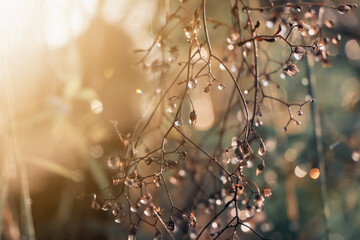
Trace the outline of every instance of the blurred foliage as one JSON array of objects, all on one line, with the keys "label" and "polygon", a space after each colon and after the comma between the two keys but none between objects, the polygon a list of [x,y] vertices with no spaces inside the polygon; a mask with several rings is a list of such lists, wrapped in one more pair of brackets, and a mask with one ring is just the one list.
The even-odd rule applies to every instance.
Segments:
[{"label": "blurred foliage", "polygon": [[[0,130],[3,134],[1,139],[0,218],[0,239],[31,239],[31,222],[29,218],[33,219],[36,239],[127,239],[128,228],[114,223],[112,215],[90,209],[90,199],[76,200],[77,195],[106,191],[111,175],[106,167],[106,158],[112,152],[119,150],[119,140],[111,120],[118,120],[119,131],[126,133],[133,131],[136,122],[144,112],[145,97],[135,93],[140,88],[146,94],[154,90],[152,76],[143,74],[133,64],[137,59],[131,50],[147,46],[163,21],[162,1],[135,0],[118,3],[114,1],[100,1],[83,32],[69,38],[62,46],[52,47],[43,41],[29,36],[37,33],[37,25],[31,25],[31,32],[25,32],[19,44],[13,41],[23,28],[14,25],[9,39],[1,46]],[[351,39],[355,40],[359,49],[360,41],[359,23],[360,13],[359,8],[338,22],[335,31],[343,35],[331,58],[333,67],[329,69],[322,69],[316,62],[315,69],[317,102],[321,116],[328,196],[330,210],[329,227],[331,240],[359,239],[360,233],[360,169],[359,165],[360,135],[360,59],[349,59],[344,50]],[[309,111],[302,118],[302,126],[284,133],[281,129],[284,123],[274,109],[259,132],[268,145],[273,145],[266,157],[267,167],[262,175],[255,177],[262,187],[269,185],[273,188],[273,197],[266,202],[265,210],[266,220],[257,226],[257,230],[272,239],[323,239],[322,207],[319,181],[309,178],[310,169],[318,166],[314,132]],[[289,101],[308,94],[305,71],[292,79],[280,79],[282,85],[287,87]],[[3,11],[13,11],[14,16],[10,20],[23,25],[28,21],[44,28],[40,23],[46,21],[40,1],[35,1],[39,9],[30,8],[29,13],[24,15],[25,23],[15,21],[28,5],[21,7],[18,12],[2,3]],[[227,19],[217,1],[209,1],[208,14],[215,19]],[[224,42],[226,34],[221,29],[215,34],[214,46]],[[308,174],[303,178],[295,177],[294,168],[300,165]],[[204,146],[210,150],[216,143],[216,136],[212,135]],[[151,239],[152,235],[145,231],[138,234],[137,239]],[[195,138],[200,139],[207,136],[205,132],[198,132]],[[26,185],[29,185],[30,202],[26,200]],[[257,239],[249,233],[244,233],[244,239]],[[70,0],[64,8],[71,12]],[[182,39],[182,35],[174,35],[173,39]],[[92,105],[101,109],[98,115]],[[189,4],[197,5],[198,1],[189,1]],[[281,53],[281,49],[275,47],[274,52]],[[107,9],[105,15],[98,9]],[[212,28],[210,34],[214,35],[216,30]],[[31,205],[32,214],[27,209]]]}]

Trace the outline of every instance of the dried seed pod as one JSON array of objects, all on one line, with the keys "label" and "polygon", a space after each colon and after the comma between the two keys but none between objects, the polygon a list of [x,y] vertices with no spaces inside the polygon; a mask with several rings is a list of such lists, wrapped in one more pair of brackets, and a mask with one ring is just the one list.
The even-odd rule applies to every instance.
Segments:
[{"label": "dried seed pod", "polygon": [[256,172],[256,176],[257,176],[264,170],[265,166],[266,165],[262,162],[263,163],[258,164]]},{"label": "dried seed pod", "polygon": [[169,231],[174,231],[175,227],[175,224],[171,216],[170,219],[167,224],[167,227]]},{"label": "dried seed pod", "polygon": [[285,73],[290,76],[292,77],[296,75],[297,72],[298,74],[299,70],[295,64],[293,63],[292,63],[288,65],[287,68],[284,69]]},{"label": "dried seed pod", "polygon": [[244,159],[244,156],[239,147],[238,146],[235,150],[235,154],[238,160],[240,160],[240,161]]},{"label": "dried seed pod", "polygon": [[190,124],[193,125],[195,124],[197,119],[197,115],[194,109],[190,114],[189,121]]},{"label": "dried seed pod", "polygon": [[196,216],[195,218],[194,213],[191,213],[190,215],[189,222],[190,223],[188,223],[191,228],[194,228],[195,227],[197,222],[196,221]]},{"label": "dried seed pod", "polygon": [[335,24],[332,20],[326,19],[324,21],[324,25],[328,28],[333,28]]},{"label": "dried seed pod", "polygon": [[242,142],[239,147],[245,159],[246,158],[251,154],[250,148],[247,142]]},{"label": "dried seed pod", "polygon": [[270,187],[266,187],[265,189],[264,187],[263,193],[264,191],[264,195],[266,198],[270,198],[272,195],[272,189]]},{"label": "dried seed pod", "polygon": [[130,225],[129,235],[128,236],[128,240],[135,240],[136,235],[137,231],[137,226],[132,224],[133,225]]},{"label": "dried seed pod", "polygon": [[266,147],[263,141],[261,140],[258,152],[259,155],[262,156],[266,154]]},{"label": "dried seed pod", "polygon": [[345,14],[352,8],[347,5],[343,4],[339,5],[336,7],[336,8],[340,14]]}]

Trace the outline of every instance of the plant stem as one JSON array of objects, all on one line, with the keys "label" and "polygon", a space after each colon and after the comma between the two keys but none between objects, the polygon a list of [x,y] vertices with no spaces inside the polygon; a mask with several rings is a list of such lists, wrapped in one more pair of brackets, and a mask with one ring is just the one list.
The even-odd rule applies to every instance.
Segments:
[{"label": "plant stem", "polygon": [[[325,161],[323,153],[322,135],[321,126],[320,116],[318,107],[316,101],[310,105],[311,111],[311,116],[314,129],[315,138],[317,155],[319,165],[320,175],[320,183],[323,213],[323,219],[325,227],[325,239],[328,240],[329,238],[329,231],[328,220],[330,213],[327,198],[326,174],[325,167]],[[311,97],[314,98],[316,97],[316,80],[315,75],[313,69],[314,65],[314,61],[313,56],[307,54],[306,62],[307,72],[307,76],[309,80],[308,90]]]}]

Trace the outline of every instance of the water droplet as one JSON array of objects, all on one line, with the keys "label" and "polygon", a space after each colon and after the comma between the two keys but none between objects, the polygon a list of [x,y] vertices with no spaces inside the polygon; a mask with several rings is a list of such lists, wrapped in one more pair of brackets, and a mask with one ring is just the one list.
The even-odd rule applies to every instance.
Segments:
[{"label": "water droplet", "polygon": [[245,210],[245,214],[247,218],[249,218],[253,216],[254,214],[254,207],[249,205],[247,205]]},{"label": "water droplet", "polygon": [[258,194],[257,194],[254,199],[255,204],[255,208],[257,212],[259,212],[263,211],[264,207],[264,197]]},{"label": "water droplet", "polygon": [[124,214],[120,213],[115,217],[114,221],[117,223],[121,223],[124,219]]},{"label": "water droplet", "polygon": [[223,64],[219,64],[219,66],[220,70],[225,71],[226,69],[224,65]]},{"label": "water droplet", "polygon": [[219,83],[218,88],[220,91],[224,90],[225,86],[221,83]]},{"label": "water droplet", "polygon": [[248,90],[244,90],[244,94],[246,95],[250,92]]},{"label": "water droplet", "polygon": [[197,83],[197,79],[195,78],[190,78],[188,82],[188,88],[192,89],[196,87]]},{"label": "water droplet", "polygon": [[144,205],[148,204],[151,199],[150,195],[143,195],[140,199],[140,203]]},{"label": "water droplet", "polygon": [[170,113],[174,113],[176,109],[177,106],[175,102],[171,102],[169,103],[168,112]]},{"label": "water droplet", "polygon": [[107,163],[108,167],[112,169],[116,169],[120,167],[120,162],[121,162],[120,158],[117,154],[113,154],[115,155],[110,156],[107,161]]},{"label": "water droplet", "polygon": [[180,117],[174,122],[175,126],[179,127],[183,125],[183,119]]},{"label": "water droplet", "polygon": [[153,211],[151,207],[146,207],[144,211],[145,216],[149,216],[148,217],[153,215]]},{"label": "water droplet", "polygon": [[105,202],[102,207],[103,212],[104,211],[106,211],[110,210],[111,205],[110,201],[105,201]]},{"label": "water droplet", "polygon": [[305,55],[306,52],[304,48],[297,46],[294,51],[294,55],[295,59],[299,61],[303,59]]},{"label": "water droplet", "polygon": [[136,208],[133,204],[130,208],[130,211],[135,213],[136,212],[137,212]]},{"label": "water droplet", "polygon": [[267,79],[263,79],[265,80],[262,80],[262,83],[264,87],[267,87],[269,85],[269,81]]},{"label": "water droplet", "polygon": [[162,240],[163,238],[163,234],[159,231],[157,231],[154,236],[154,240]]}]

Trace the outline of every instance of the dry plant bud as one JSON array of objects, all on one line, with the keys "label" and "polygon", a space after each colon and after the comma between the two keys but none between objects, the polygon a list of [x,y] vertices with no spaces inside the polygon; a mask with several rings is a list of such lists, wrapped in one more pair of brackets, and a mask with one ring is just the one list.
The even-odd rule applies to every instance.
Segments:
[{"label": "dry plant bud", "polygon": [[299,71],[299,70],[295,64],[293,63],[292,63],[288,65],[284,70],[286,74],[292,77],[294,77]]}]

